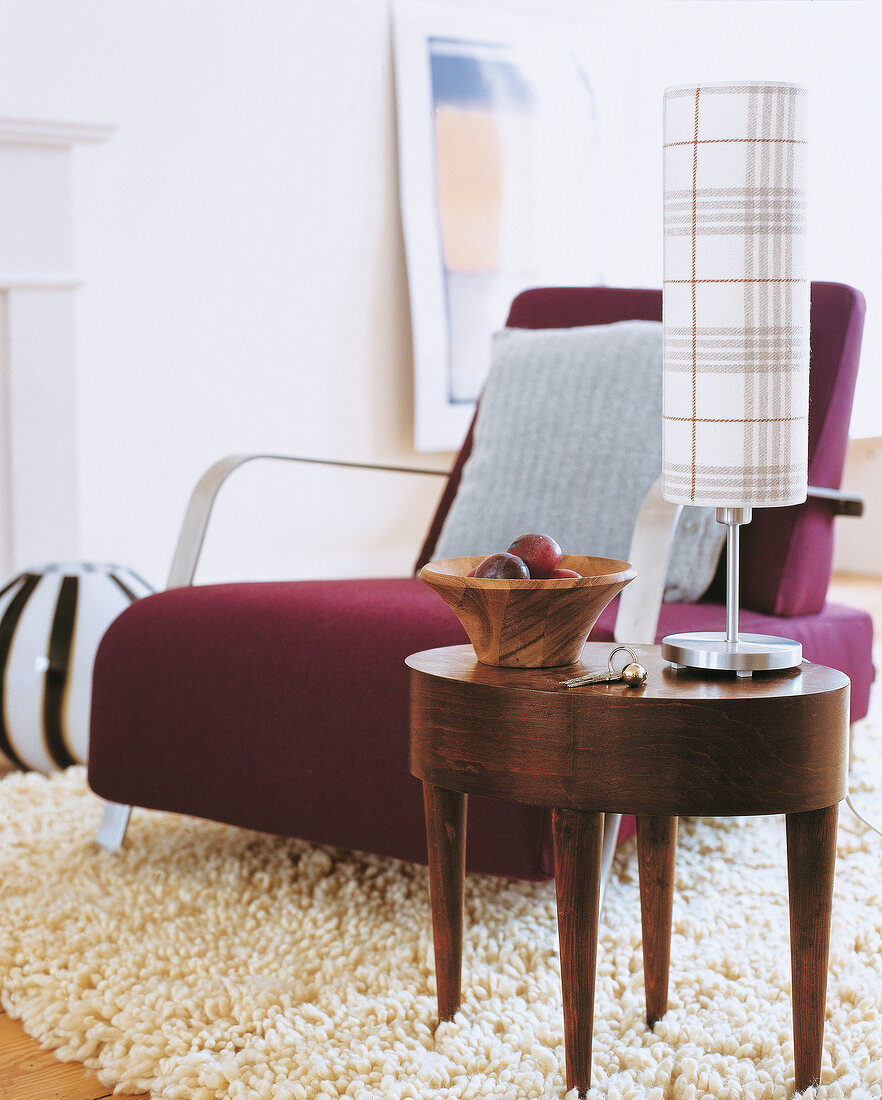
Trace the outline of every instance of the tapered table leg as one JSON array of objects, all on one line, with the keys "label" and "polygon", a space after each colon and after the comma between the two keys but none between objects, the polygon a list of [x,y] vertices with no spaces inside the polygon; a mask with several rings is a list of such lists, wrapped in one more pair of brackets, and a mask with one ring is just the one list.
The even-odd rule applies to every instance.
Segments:
[{"label": "tapered table leg", "polygon": [[647,1024],[651,1029],[667,1010],[674,873],[678,817],[639,814],[636,818],[639,880],[643,945],[643,955]]},{"label": "tapered table leg", "polygon": [[590,1086],[593,1016],[603,832],[603,813],[556,809],[553,813],[554,856],[563,1002],[567,1089],[577,1088],[582,1095]]},{"label": "tapered table leg", "polygon": [[467,796],[424,781],[423,786],[427,837],[431,903],[439,1021],[451,1020],[460,1006],[463,914],[465,870]]},{"label": "tapered table leg", "polygon": [[838,803],[822,809],[788,814],[786,820],[792,978],[792,1000],[796,1090],[801,1091],[820,1082],[823,1046],[826,988],[832,908]]}]

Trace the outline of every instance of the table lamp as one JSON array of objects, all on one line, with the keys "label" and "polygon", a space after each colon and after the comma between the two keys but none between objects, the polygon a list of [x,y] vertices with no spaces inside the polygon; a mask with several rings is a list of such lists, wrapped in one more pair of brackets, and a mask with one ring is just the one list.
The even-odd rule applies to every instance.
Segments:
[{"label": "table lamp", "polygon": [[750,521],[752,508],[789,506],[804,502],[807,494],[808,391],[810,286],[806,269],[806,88],[783,82],[751,81],[677,86],[664,93],[663,492],[668,502],[716,508],[716,519],[727,526],[727,631],[671,635],[662,640],[662,655],[673,664],[694,668],[735,670],[739,675],[798,666],[803,658],[799,642],[765,635],[739,633],[739,526]]}]

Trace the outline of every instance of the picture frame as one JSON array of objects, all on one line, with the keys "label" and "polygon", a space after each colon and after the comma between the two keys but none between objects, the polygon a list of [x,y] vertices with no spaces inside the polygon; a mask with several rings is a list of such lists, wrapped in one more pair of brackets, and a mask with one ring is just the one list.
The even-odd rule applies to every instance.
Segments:
[{"label": "picture frame", "polygon": [[520,290],[539,285],[593,284],[601,281],[596,168],[597,142],[594,96],[578,46],[573,19],[419,0],[399,0],[393,8],[401,212],[410,298],[414,364],[414,448],[419,451],[457,450],[464,437],[490,363],[493,333],[504,326],[510,302]]}]

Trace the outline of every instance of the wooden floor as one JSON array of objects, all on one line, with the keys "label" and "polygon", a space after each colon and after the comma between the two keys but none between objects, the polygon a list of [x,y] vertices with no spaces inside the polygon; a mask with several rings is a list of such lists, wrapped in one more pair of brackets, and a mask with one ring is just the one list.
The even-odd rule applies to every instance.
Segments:
[{"label": "wooden floor", "polygon": [[[5,1100],[96,1100],[114,1095],[112,1088],[101,1085],[95,1074],[80,1065],[60,1063],[51,1052],[42,1050],[38,1044],[25,1033],[19,1022],[0,1013],[0,1099]],[[149,1094],[142,1093],[139,1100],[149,1100]]]},{"label": "wooden floor", "polygon": [[[112,1088],[101,1084],[94,1072],[76,1063],[62,1063],[49,1051],[43,1050],[37,1041],[27,1035],[19,1021],[10,1018],[0,1009],[0,1100],[100,1100],[114,1095]],[[0,753],[0,777],[13,769]],[[150,1100],[150,1093],[139,1093],[136,1100]]]},{"label": "wooden floor", "polygon": [[[59,1063],[50,1052],[42,1050],[37,1042],[27,1036],[20,1024],[0,1012],[0,1100],[100,1100],[113,1095],[112,1089],[101,1085],[94,1073],[79,1065]],[[873,616],[876,638],[882,641],[882,579],[837,575],[830,586],[829,597],[831,601],[864,608]],[[0,776],[11,769],[0,755]],[[140,1093],[137,1100],[150,1100],[149,1094]]]}]

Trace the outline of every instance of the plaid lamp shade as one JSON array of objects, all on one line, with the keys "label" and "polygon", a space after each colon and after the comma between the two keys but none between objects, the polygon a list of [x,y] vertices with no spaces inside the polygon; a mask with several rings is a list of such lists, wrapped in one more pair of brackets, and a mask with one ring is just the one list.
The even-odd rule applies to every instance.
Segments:
[{"label": "plaid lamp shade", "polygon": [[809,342],[809,284],[806,268],[805,119],[807,90],[785,83],[747,82],[667,88],[664,98],[664,380],[663,435],[664,495],[670,502],[721,507],[785,506],[802,502],[806,498]]}]

